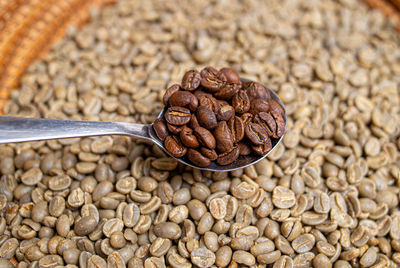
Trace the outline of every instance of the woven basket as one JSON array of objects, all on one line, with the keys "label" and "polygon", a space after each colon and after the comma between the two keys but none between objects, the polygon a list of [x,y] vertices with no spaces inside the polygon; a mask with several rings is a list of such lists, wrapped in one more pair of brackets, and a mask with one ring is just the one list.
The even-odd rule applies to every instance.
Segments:
[{"label": "woven basket", "polygon": [[30,63],[42,57],[49,49],[52,43],[63,37],[69,25],[74,24],[79,26],[88,21],[90,7],[102,7],[108,4],[115,2],[115,0],[0,0],[0,114],[4,104],[9,97],[11,90],[17,87],[20,78]]},{"label": "woven basket", "polygon": [[[9,97],[11,90],[17,87],[20,78],[30,63],[42,57],[49,49],[53,42],[63,37],[69,25],[74,24],[79,26],[88,21],[88,14],[91,7],[102,7],[108,4],[113,4],[116,0],[0,0],[0,115],[5,102]],[[381,8],[386,15],[394,16],[400,23],[400,0],[364,0],[370,7],[377,8]]]},{"label": "woven basket", "polygon": [[378,8],[382,10],[387,16],[392,16],[396,21],[397,27],[397,29],[400,33],[400,0],[363,0],[366,4],[373,8]]}]

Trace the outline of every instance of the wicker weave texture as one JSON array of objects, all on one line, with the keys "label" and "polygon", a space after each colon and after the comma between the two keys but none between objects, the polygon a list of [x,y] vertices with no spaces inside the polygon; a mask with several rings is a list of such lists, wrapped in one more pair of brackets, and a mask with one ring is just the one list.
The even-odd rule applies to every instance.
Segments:
[{"label": "wicker weave texture", "polygon": [[113,3],[116,0],[0,0],[0,109],[8,98],[11,90],[17,87],[20,78],[31,62],[42,57],[49,49],[53,42],[63,37],[69,25],[74,24],[81,25],[88,20],[89,11],[91,7],[103,7],[104,5]]}]

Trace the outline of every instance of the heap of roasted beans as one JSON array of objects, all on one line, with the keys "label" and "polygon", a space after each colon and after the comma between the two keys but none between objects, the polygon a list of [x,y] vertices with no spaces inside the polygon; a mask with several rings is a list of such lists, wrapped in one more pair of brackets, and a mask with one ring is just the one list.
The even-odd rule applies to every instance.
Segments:
[{"label": "heap of roasted beans", "polygon": [[268,90],[259,83],[251,81],[243,82],[235,71],[229,68],[223,68],[219,71],[212,67],[206,67],[200,72],[193,70],[187,71],[183,77],[181,85],[175,84],[168,88],[163,98],[163,103],[169,107],[162,118],[155,120],[153,127],[157,135],[164,143],[165,148],[174,157],[187,157],[195,166],[206,167],[214,160],[220,165],[227,165],[232,163],[240,156],[245,156],[251,154],[264,155],[270,151],[276,142],[285,132],[284,109],[271,96]]}]

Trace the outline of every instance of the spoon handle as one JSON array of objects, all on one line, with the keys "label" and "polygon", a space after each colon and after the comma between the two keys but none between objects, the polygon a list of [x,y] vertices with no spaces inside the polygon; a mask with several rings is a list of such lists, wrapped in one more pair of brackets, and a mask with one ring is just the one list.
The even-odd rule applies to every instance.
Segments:
[{"label": "spoon handle", "polygon": [[9,143],[45,140],[69,138],[108,135],[129,135],[147,139],[151,139],[149,132],[150,125],[119,122],[86,121],[70,120],[46,119],[30,118],[6,116],[0,116],[0,144]]}]

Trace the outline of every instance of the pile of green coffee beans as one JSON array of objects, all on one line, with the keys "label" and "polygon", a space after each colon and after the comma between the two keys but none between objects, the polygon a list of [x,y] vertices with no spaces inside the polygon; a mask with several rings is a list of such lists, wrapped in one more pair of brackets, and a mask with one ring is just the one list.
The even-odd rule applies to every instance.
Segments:
[{"label": "pile of green coffee beans", "polygon": [[212,66],[218,69],[229,66],[243,77],[260,83],[277,92],[285,105],[287,116],[287,131],[282,143],[267,158],[253,166],[232,172],[212,173],[182,166],[154,145],[127,137],[98,137],[0,145],[0,267],[12,267],[11,261],[19,267],[231,267],[398,267],[400,263],[400,223],[399,100],[400,62],[399,37],[391,21],[378,11],[369,9],[357,0],[264,1],[212,0],[196,1],[119,0],[114,6],[91,11],[92,21],[80,29],[70,28],[66,37],[55,45],[47,56],[31,66],[22,79],[20,88],[14,92],[3,110],[5,114],[36,117],[152,123],[164,105],[162,99],[166,89],[181,79],[186,71]]}]

